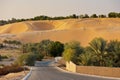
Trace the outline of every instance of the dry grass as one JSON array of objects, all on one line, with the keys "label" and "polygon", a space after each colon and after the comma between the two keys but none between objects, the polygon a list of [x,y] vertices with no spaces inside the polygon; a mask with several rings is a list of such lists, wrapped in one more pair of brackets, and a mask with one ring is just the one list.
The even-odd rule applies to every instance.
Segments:
[{"label": "dry grass", "polygon": [[21,53],[21,51],[17,49],[7,49],[3,48],[5,49],[0,49],[0,55],[4,55],[9,57],[13,57],[17,58]]}]

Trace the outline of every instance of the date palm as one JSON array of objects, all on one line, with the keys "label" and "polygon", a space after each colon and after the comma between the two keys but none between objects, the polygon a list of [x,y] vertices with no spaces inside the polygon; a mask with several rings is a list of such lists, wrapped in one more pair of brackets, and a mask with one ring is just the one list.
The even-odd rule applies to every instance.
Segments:
[{"label": "date palm", "polygon": [[100,38],[96,38],[94,39],[89,43],[90,45],[88,49],[88,50],[92,55],[93,53],[92,61],[93,59],[93,64],[97,66],[106,66],[106,60],[107,54],[106,49],[107,41],[103,40],[105,39]]}]

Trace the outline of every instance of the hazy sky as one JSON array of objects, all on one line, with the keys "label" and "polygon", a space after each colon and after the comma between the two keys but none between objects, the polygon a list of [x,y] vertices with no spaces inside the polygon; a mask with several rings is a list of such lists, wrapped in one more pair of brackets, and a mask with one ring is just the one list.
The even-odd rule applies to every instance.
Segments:
[{"label": "hazy sky", "polygon": [[30,18],[36,16],[42,15],[53,16],[64,16],[69,15],[74,13],[77,14],[86,14],[84,13],[91,14],[95,13],[98,14],[102,14],[100,13],[106,14],[113,11],[116,12],[120,12],[120,0],[0,0],[0,19],[9,19],[14,17],[15,18]]}]

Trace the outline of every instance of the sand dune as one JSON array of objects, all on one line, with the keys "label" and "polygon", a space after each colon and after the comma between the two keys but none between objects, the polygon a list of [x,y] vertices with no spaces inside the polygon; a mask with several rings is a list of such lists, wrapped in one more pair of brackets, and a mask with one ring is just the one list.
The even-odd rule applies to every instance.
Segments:
[{"label": "sand dune", "polygon": [[114,32],[116,31],[110,32],[102,31],[101,33],[101,31],[85,30],[79,30],[75,29],[77,30],[61,30],[57,31],[41,32],[29,32],[21,34],[16,37],[16,39],[20,40],[26,43],[31,42],[40,42],[41,40],[48,39],[56,41],[60,41],[64,43],[67,42],[74,40],[82,42],[81,43],[81,45],[86,46],[87,46],[90,41],[94,38],[97,37],[101,37],[107,40],[120,40],[120,32]]},{"label": "sand dune", "polygon": [[[10,24],[0,27],[0,33],[2,37],[0,37],[0,39],[5,38],[3,39],[14,39],[21,40],[23,42],[39,42],[44,39],[50,39],[56,41],[67,42],[73,40],[80,41],[83,46],[89,45],[88,44],[93,38],[98,37],[102,37],[106,39],[107,40],[113,40],[115,39],[120,40],[120,18],[101,18],[103,19],[98,18],[96,19],[76,19],[60,20],[56,20],[38,21],[30,21],[22,22],[18,23]],[[11,37],[10,38],[10,34],[15,35]],[[9,34],[9,38],[8,37],[7,34]],[[2,36],[3,35],[5,36]]]}]

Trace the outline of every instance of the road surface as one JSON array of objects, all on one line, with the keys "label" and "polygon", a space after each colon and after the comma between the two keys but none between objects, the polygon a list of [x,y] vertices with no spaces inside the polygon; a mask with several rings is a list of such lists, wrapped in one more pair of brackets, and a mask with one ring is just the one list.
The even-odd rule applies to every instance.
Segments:
[{"label": "road surface", "polygon": [[73,73],[65,72],[58,69],[52,65],[54,63],[51,61],[44,61],[40,62],[36,62],[35,67],[33,67],[31,75],[28,79],[29,80],[116,80],[114,79],[109,79],[97,77],[94,77],[90,76],[92,77],[88,76],[80,75]]}]

